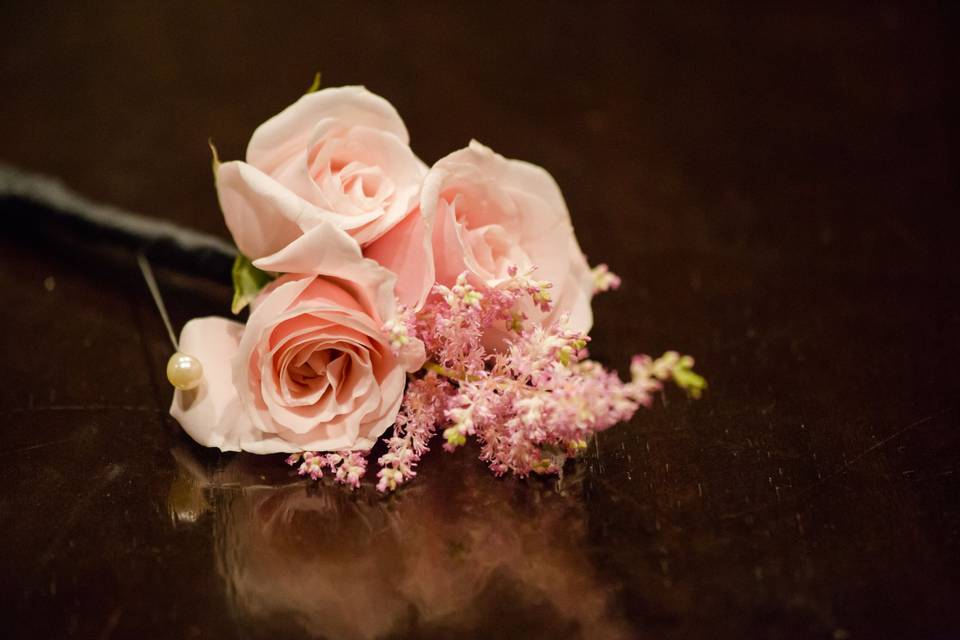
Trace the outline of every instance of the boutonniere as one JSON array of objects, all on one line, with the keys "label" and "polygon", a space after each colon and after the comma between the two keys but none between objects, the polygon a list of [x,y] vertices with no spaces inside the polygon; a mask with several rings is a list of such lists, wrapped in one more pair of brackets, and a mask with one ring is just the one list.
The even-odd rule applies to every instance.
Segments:
[{"label": "boutonniere", "polygon": [[246,323],[219,317],[196,318],[184,326],[167,374],[176,388],[170,413],[197,443],[227,451],[288,455],[287,462],[316,480],[326,474],[351,487],[360,486],[372,447],[382,439],[387,449],[376,458],[377,489],[387,492],[412,479],[423,453],[437,445],[452,452],[475,438],[482,458],[495,474],[559,474],[567,459],[580,454],[595,434],[629,418],[669,381],[698,398],[707,383],[693,371],[693,359],[671,351],[658,358],[634,356],[626,382],[587,356],[593,295],[619,287],[620,280],[603,263],[591,268],[580,249],[560,187],[543,167],[503,157],[476,141],[427,167],[411,150],[406,128],[391,103],[359,86],[313,90],[255,130],[243,161],[215,162],[216,187],[224,217],[240,253],[234,266],[234,313],[250,308]]}]

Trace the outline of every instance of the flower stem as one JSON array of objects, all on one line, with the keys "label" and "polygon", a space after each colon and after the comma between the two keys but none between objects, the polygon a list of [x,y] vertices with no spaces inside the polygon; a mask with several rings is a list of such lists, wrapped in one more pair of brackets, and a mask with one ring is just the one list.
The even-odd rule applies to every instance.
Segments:
[{"label": "flower stem", "polygon": [[424,364],[423,369],[457,381],[462,381],[466,378],[456,372],[432,361],[429,361]]}]

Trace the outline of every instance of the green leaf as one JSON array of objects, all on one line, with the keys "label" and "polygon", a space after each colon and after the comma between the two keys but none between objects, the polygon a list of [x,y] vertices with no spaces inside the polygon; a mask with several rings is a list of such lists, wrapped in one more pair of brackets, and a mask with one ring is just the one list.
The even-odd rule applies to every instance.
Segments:
[{"label": "green leaf", "polygon": [[306,92],[306,94],[314,93],[319,90],[321,82],[321,73],[316,71],[315,77],[312,83]]},{"label": "green leaf", "polygon": [[232,269],[232,279],[234,287],[234,295],[231,307],[232,313],[237,314],[245,308],[256,296],[263,287],[274,279],[274,275],[256,268],[248,258],[242,254],[238,254]]}]

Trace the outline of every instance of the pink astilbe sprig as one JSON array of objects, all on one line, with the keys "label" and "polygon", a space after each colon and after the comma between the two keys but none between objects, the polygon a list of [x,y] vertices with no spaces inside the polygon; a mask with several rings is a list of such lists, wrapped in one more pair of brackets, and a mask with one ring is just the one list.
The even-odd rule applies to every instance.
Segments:
[{"label": "pink astilbe sprig", "polygon": [[[636,356],[631,363],[631,381],[625,382],[596,362],[586,359],[587,334],[567,328],[565,317],[546,325],[526,322],[527,317],[515,310],[526,297],[544,312],[551,311],[550,283],[534,279],[532,270],[523,273],[512,267],[504,280],[485,287],[474,286],[463,273],[452,287],[436,286],[427,305],[410,326],[413,334],[424,342],[430,360],[425,367],[429,374],[409,384],[394,436],[387,440],[389,453],[381,457],[378,490],[389,491],[415,475],[413,468],[427,448],[427,440],[442,427],[443,449],[453,451],[475,436],[480,445],[482,458],[497,476],[510,472],[522,477],[535,473],[559,473],[566,459],[583,451],[591,436],[633,416],[639,407],[648,406],[664,381],[672,380],[697,398],[707,383],[692,371],[693,359],[671,351],[655,360],[647,356]],[[617,288],[620,279],[603,265],[594,272],[598,290]],[[505,331],[504,347],[492,352],[485,347],[484,339],[490,329]]]},{"label": "pink astilbe sprig", "polygon": [[454,406],[469,408],[469,422],[463,421],[455,411],[447,411],[452,425],[444,431],[448,451],[465,442],[465,436],[476,434],[481,446],[481,456],[498,476],[509,471],[522,477],[532,473],[557,473],[567,457],[583,450],[592,435],[630,418],[640,406],[649,404],[652,387],[646,377],[626,383],[597,363],[584,358],[587,335],[566,329],[562,320],[548,328],[534,326],[512,339],[506,353],[493,358],[490,368],[480,380],[462,382],[453,401]]},{"label": "pink astilbe sprig", "polygon": [[359,487],[362,478],[366,471],[367,459],[364,452],[341,451],[336,453],[305,452],[292,454],[286,459],[286,463],[291,466],[299,465],[298,474],[302,476],[309,476],[314,480],[319,480],[323,475],[323,468],[327,469],[334,474],[335,481],[355,489]]},{"label": "pink astilbe sprig", "polygon": [[385,440],[389,450],[377,460],[381,468],[378,472],[378,490],[383,492],[395,490],[397,486],[416,476],[415,468],[421,457],[428,449],[428,442],[443,419],[447,405],[454,389],[450,381],[430,371],[423,378],[410,381],[391,437]]},{"label": "pink astilbe sprig", "polygon": [[591,274],[593,278],[593,285],[594,293],[604,292],[618,289],[621,284],[621,278],[609,270],[608,264],[602,263],[591,269]]}]

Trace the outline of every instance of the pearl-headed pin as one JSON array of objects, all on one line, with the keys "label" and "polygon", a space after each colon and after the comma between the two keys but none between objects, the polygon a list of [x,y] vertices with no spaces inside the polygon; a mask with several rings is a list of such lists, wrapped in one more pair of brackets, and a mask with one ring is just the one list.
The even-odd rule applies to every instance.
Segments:
[{"label": "pearl-headed pin", "polygon": [[167,364],[166,372],[168,380],[176,389],[183,390],[189,390],[194,389],[199,386],[203,378],[203,368],[201,363],[194,357],[178,351],[172,355]]},{"label": "pearl-headed pin", "polygon": [[168,361],[166,371],[168,380],[176,389],[185,391],[197,388],[203,380],[203,368],[201,362],[192,356],[179,351],[179,345],[171,324],[151,268],[144,254],[141,252],[136,256],[145,280],[166,328],[175,352]]}]

